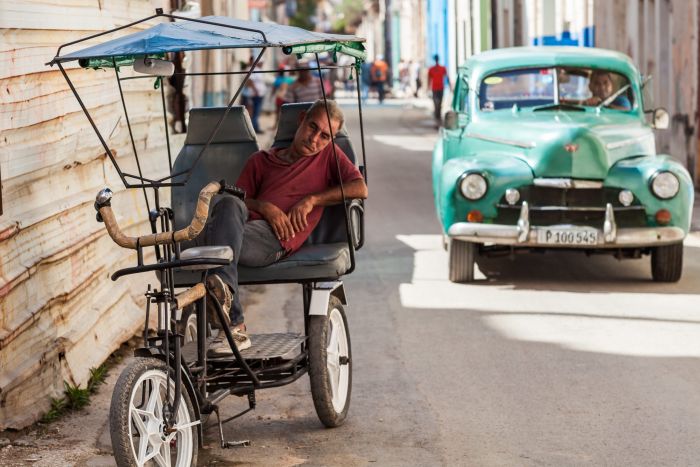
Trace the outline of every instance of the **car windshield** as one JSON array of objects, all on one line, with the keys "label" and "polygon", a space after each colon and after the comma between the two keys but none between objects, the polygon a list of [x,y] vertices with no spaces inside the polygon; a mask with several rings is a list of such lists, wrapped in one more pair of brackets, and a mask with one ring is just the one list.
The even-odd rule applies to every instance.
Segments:
[{"label": "car windshield", "polygon": [[632,109],[634,96],[628,79],[619,73],[605,70],[577,67],[551,67],[511,70],[492,74],[483,79],[480,86],[479,101],[481,110],[488,111],[503,109],[540,107],[544,110],[551,106],[557,108],[564,105],[570,108],[574,106],[589,107],[604,107],[610,109],[627,111]]}]

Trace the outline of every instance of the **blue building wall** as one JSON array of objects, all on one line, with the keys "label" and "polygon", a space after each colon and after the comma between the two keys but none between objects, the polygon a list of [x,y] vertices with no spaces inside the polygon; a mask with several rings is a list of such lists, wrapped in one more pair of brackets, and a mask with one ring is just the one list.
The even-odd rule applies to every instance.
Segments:
[{"label": "blue building wall", "polygon": [[454,69],[453,59],[448,41],[449,21],[447,0],[427,0],[427,9],[426,46],[427,56],[423,58],[425,65],[429,67],[434,64],[433,56],[437,54],[440,58],[440,62],[450,70]]},{"label": "blue building wall", "polygon": [[562,32],[561,36],[542,36],[533,38],[533,45],[555,46],[562,45],[576,46],[593,47],[595,46],[595,26],[587,26],[580,33],[575,36],[572,36],[571,32],[567,31]]}]

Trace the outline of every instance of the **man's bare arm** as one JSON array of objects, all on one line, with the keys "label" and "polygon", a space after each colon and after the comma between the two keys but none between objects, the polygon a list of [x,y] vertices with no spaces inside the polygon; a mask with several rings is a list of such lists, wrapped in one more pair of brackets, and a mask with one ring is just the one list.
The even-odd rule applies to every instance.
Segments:
[{"label": "man's bare arm", "polygon": [[[335,186],[325,191],[307,196],[290,209],[288,216],[295,230],[300,231],[306,228],[308,215],[315,206],[327,206],[342,203],[342,196],[340,186]],[[363,179],[358,179],[343,184],[343,191],[346,199],[366,199],[368,195],[367,187]]]},{"label": "man's bare arm", "polygon": [[250,198],[246,198],[245,203],[248,209],[257,212],[269,223],[278,239],[282,241],[292,238],[296,232],[289,216],[275,205],[266,201],[261,201]]}]

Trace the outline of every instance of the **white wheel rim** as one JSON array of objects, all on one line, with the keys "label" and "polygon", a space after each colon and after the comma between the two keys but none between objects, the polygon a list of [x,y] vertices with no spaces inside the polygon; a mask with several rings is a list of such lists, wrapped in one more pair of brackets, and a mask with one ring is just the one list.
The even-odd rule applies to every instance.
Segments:
[{"label": "white wheel rim", "polygon": [[[161,370],[148,370],[136,382],[129,401],[129,436],[131,443],[132,453],[138,466],[153,465],[162,467],[167,466],[185,467],[190,465],[193,452],[193,424],[183,396],[181,396],[176,421],[176,430],[167,435],[163,433],[164,420],[163,413],[163,407],[166,395],[166,374]],[[174,398],[174,383],[170,380],[170,397]]]},{"label": "white wheel rim", "polygon": [[[342,412],[345,406],[348,390],[350,367],[350,363],[346,361],[349,357],[349,348],[345,325],[341,314],[337,308],[331,310],[328,322],[328,335],[326,352],[327,358],[327,366],[332,394],[332,403],[335,411],[338,413]],[[341,365],[341,359],[347,362]]]}]

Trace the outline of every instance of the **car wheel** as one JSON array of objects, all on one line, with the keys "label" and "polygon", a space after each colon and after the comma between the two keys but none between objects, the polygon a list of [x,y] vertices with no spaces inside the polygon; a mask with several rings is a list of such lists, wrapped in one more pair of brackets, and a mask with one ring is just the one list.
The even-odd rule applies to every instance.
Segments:
[{"label": "car wheel", "polygon": [[680,278],[682,274],[683,258],[683,243],[668,245],[656,247],[652,249],[651,258],[652,279],[657,282],[677,282]]},{"label": "car wheel", "polygon": [[474,280],[474,271],[476,255],[476,244],[472,242],[468,242],[452,239],[449,243],[449,277],[450,281],[459,283],[466,282],[470,282]]}]

